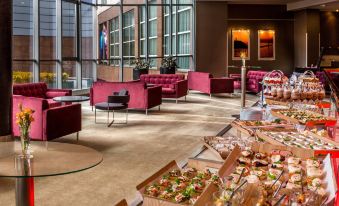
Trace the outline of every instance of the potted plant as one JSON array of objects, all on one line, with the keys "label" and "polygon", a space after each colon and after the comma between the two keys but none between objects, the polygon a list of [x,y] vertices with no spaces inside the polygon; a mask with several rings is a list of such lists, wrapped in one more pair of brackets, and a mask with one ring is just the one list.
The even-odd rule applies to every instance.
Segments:
[{"label": "potted plant", "polygon": [[135,67],[133,69],[133,80],[138,80],[142,74],[148,74],[150,66],[150,62],[147,60],[143,60],[139,58],[135,58],[137,59],[132,60],[132,64],[135,64]]},{"label": "potted plant", "polygon": [[163,57],[160,69],[160,74],[175,74],[176,68],[178,68],[178,66],[176,62],[176,58],[172,57],[173,56],[169,56],[164,58]]}]

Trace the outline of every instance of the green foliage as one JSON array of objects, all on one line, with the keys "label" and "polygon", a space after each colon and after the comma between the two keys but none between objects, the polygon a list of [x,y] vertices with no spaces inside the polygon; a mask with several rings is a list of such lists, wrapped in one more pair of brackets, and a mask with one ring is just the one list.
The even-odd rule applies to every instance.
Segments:
[{"label": "green foliage", "polygon": [[134,69],[137,70],[148,70],[150,67],[150,61],[148,60],[143,60],[139,58],[136,58],[130,62],[133,64],[135,64],[135,65]]},{"label": "green foliage", "polygon": [[169,56],[162,59],[161,67],[166,68],[177,68],[179,67],[176,62],[176,58],[173,57],[173,56]]},{"label": "green foliage", "polygon": [[[13,82],[16,83],[23,83],[32,82],[33,76],[32,72],[13,71]],[[47,72],[41,72],[40,75],[40,80],[41,82],[52,83],[56,81],[56,75],[55,73]],[[65,72],[62,75],[62,81],[66,81],[69,77],[69,74]]]}]

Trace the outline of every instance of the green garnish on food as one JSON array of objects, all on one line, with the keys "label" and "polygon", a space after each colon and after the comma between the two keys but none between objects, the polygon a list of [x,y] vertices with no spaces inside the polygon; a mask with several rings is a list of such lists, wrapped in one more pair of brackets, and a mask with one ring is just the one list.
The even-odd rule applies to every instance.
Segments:
[{"label": "green garnish on food", "polygon": [[177,178],[173,181],[175,181],[175,183],[180,184],[180,180]]},{"label": "green garnish on food", "polygon": [[274,180],[276,179],[276,176],[270,173],[269,172],[267,176],[271,179]]},{"label": "green garnish on food", "polygon": [[313,149],[314,149],[313,145],[310,145],[310,148]]},{"label": "green garnish on food", "polygon": [[277,118],[279,119],[276,119],[272,122],[279,124],[281,123],[281,119]]},{"label": "green garnish on food", "polygon": [[263,124],[261,121],[255,121],[255,125],[259,126]]}]

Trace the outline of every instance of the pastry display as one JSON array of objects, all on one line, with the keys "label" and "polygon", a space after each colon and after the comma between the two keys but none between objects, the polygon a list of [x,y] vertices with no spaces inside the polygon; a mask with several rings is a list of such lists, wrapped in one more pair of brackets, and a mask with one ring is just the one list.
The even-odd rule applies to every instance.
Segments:
[{"label": "pastry display", "polygon": [[262,129],[257,132],[257,133],[259,137],[268,140],[270,140],[266,138],[270,138],[280,143],[288,146],[292,146],[302,148],[316,150],[338,150],[339,148],[338,146],[334,144],[329,141],[325,141],[325,139],[320,139],[313,135],[310,135],[307,131],[302,133],[298,132],[298,131],[293,129],[291,130],[281,130],[277,129],[273,130],[266,130]]},{"label": "pastry display", "polygon": [[159,180],[145,187],[144,194],[153,197],[173,202],[178,203],[189,205],[193,205],[200,196],[208,184],[212,182],[219,185],[219,177],[215,174],[211,173],[207,168],[205,171],[199,171],[194,168],[187,168],[183,170],[175,169],[162,176]]},{"label": "pastry display", "polygon": [[250,145],[254,140],[254,138],[244,138],[232,136],[222,137],[215,136],[211,136],[209,137],[204,137],[204,139],[203,139],[206,146],[207,146],[218,153],[221,157],[222,159],[226,159],[235,146],[238,145],[244,148],[245,147]]},{"label": "pastry display", "polygon": [[243,205],[275,205],[280,201],[291,203],[288,205],[321,205],[328,195],[326,188],[326,182],[324,177],[323,164],[321,160],[316,158],[301,159],[293,156],[289,153],[284,155],[278,152],[272,152],[269,154],[252,151],[249,147],[241,152],[237,160],[237,164],[232,173],[227,176],[220,187],[219,198],[213,201],[215,205],[232,205],[240,202]]},{"label": "pastry display", "polygon": [[[263,84],[266,86],[264,90],[264,95],[266,99],[271,99],[275,100],[295,102],[296,101],[301,101],[305,103],[316,102],[323,100],[325,97],[325,91],[324,87],[320,81],[314,75],[311,71],[307,71],[302,75],[295,81],[280,81],[281,83],[280,85],[277,80],[275,84]],[[291,85],[286,82],[294,82]]]},{"label": "pastry display", "polygon": [[306,110],[290,109],[275,109],[271,110],[272,115],[298,124],[308,124],[306,123],[319,124],[334,123],[337,121],[336,120],[329,117],[327,117],[318,113],[311,112]]}]

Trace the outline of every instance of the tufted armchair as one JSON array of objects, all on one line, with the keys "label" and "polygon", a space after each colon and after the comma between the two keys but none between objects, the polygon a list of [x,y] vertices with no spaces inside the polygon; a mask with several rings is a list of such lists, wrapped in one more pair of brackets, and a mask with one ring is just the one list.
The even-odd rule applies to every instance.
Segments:
[{"label": "tufted armchair", "polygon": [[35,112],[33,116],[35,120],[31,125],[30,136],[33,140],[39,140],[46,141],[70,134],[79,132],[81,129],[81,105],[77,104],[61,106],[62,103],[54,102],[52,98],[59,96],[66,96],[71,95],[71,90],[48,89],[46,83],[30,83],[26,84],[19,84],[13,85],[12,130],[13,136],[19,136],[20,132],[19,128],[16,124],[16,119],[15,115],[19,112],[18,104],[22,104],[24,108],[32,108]]},{"label": "tufted armchair", "polygon": [[[263,80],[264,76],[268,73],[265,71],[259,71],[261,70],[255,71],[251,70],[247,72],[247,83],[246,90],[249,92],[257,93],[261,91],[262,87],[263,86],[259,83]],[[230,74],[230,77],[236,79],[236,81],[234,81],[234,88],[236,89],[240,89],[241,87],[241,74]]]},{"label": "tufted armchair", "polygon": [[234,79],[232,78],[223,78],[225,77],[219,78],[214,78],[212,74],[204,72],[199,72],[189,71],[188,74],[188,86],[189,90],[196,90],[210,95],[220,93],[233,93],[234,91],[234,87],[233,82],[234,84]]},{"label": "tufted armchair", "polygon": [[162,88],[162,98],[174,98],[176,99],[176,103],[178,102],[178,98],[183,97],[187,95],[188,87],[188,83],[186,79],[185,81],[185,75],[181,74],[148,74],[144,75],[141,75],[140,80],[141,82],[145,82],[147,84],[153,84],[157,86],[161,86]]}]

